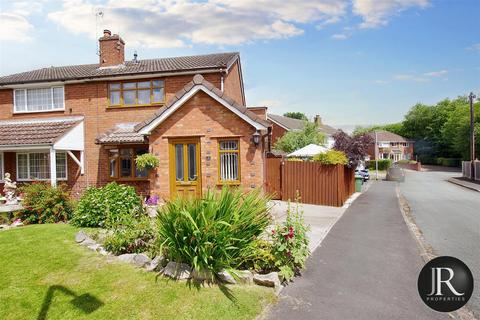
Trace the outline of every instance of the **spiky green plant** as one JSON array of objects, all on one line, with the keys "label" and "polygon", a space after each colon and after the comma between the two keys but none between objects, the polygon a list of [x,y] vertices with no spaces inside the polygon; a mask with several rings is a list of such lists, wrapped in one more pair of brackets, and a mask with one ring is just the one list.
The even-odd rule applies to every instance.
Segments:
[{"label": "spiky green plant", "polygon": [[202,199],[178,198],[163,206],[158,216],[158,224],[160,246],[171,260],[187,263],[200,272],[207,272],[213,274],[224,268],[235,268],[241,265],[243,260],[251,253],[255,241],[264,231],[271,221],[268,204],[269,198],[258,189],[245,193],[240,189],[233,189],[225,187],[220,192],[208,191]]}]

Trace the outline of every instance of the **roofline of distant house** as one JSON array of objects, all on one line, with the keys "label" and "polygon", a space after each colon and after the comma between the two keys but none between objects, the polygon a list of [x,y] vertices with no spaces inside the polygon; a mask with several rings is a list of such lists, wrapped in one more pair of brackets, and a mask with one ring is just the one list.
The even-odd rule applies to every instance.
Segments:
[{"label": "roofline of distant house", "polygon": [[10,89],[21,88],[31,86],[33,87],[46,84],[50,85],[73,84],[78,83],[93,82],[113,80],[123,79],[127,80],[132,79],[141,79],[179,75],[185,75],[201,73],[217,73],[225,71],[224,67],[219,68],[193,69],[186,71],[179,71],[157,72],[159,71],[124,74],[90,77],[80,77],[69,79],[36,80],[35,81],[19,82],[13,82],[2,84],[0,82],[0,89],[5,88],[12,88]]},{"label": "roofline of distant house", "polygon": [[280,123],[272,118],[267,114],[267,119],[278,125],[284,129],[288,131],[291,131],[292,129],[287,127],[284,125]]}]

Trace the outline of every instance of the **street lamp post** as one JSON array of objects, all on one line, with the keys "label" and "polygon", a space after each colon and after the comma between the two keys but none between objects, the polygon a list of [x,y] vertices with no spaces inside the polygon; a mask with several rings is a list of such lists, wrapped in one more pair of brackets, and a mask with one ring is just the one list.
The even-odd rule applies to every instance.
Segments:
[{"label": "street lamp post", "polygon": [[469,96],[470,108],[470,147],[471,169],[471,179],[475,181],[475,142],[474,121],[474,103],[473,103],[476,96],[475,96],[472,91]]},{"label": "street lamp post", "polygon": [[376,174],[376,179],[378,182],[378,147],[377,136],[377,132],[375,129],[375,158]]}]

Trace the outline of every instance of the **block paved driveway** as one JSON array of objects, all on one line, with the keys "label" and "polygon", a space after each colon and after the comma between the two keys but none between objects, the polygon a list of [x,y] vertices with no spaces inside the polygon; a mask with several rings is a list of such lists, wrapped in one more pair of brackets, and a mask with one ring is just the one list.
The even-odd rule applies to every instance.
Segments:
[{"label": "block paved driveway", "polygon": [[264,318],[273,319],[449,319],[446,314],[438,313],[430,309],[420,300],[417,290],[417,277],[424,264],[414,241],[404,221],[400,211],[393,182],[382,181],[373,183],[369,190],[358,198],[333,227],[321,244],[309,259],[303,274],[281,292],[279,302],[270,309]]}]

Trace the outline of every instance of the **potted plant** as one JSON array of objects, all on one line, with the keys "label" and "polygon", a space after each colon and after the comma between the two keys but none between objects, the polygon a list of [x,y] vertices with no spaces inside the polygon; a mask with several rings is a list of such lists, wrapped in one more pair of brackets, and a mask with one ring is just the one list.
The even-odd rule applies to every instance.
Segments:
[{"label": "potted plant", "polygon": [[137,156],[135,160],[137,168],[141,170],[145,169],[150,170],[155,168],[159,166],[159,160],[157,157],[150,153],[147,153]]}]

